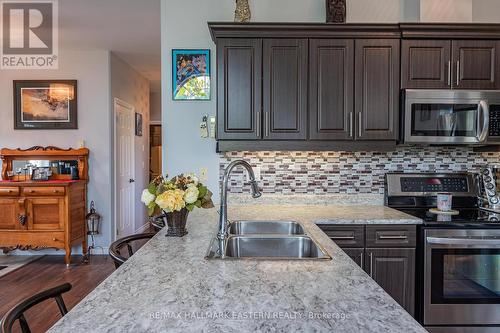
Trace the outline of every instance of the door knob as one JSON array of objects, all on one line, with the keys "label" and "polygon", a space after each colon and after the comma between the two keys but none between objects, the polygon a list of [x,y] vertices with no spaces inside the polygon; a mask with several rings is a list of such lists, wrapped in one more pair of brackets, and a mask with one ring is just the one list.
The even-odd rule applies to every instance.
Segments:
[{"label": "door knob", "polygon": [[129,179],[129,183],[133,183],[136,181],[133,179]]}]

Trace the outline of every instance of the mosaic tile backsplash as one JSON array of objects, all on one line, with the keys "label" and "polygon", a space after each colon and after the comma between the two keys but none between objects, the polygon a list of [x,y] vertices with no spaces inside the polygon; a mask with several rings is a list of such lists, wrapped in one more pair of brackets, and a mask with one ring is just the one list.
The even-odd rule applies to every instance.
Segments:
[{"label": "mosaic tile backsplash", "polygon": [[[490,163],[500,164],[500,153],[484,153],[474,152],[472,148],[438,147],[399,147],[393,152],[282,152],[278,151],[260,152],[229,152],[220,155],[220,174],[222,179],[223,171],[230,162],[239,159],[243,159],[249,162],[254,168],[258,178],[260,173],[259,183],[264,193],[273,193],[289,195],[298,194],[384,194],[384,175],[388,172],[433,172],[437,171],[454,172],[466,171],[471,172],[476,172],[484,165]],[[251,191],[244,170],[239,168],[234,170],[230,180],[229,192],[234,193],[246,193]]]}]

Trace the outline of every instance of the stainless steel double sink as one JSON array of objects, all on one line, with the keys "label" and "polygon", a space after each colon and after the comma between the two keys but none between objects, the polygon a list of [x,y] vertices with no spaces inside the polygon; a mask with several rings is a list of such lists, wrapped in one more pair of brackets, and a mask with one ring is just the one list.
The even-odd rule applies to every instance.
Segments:
[{"label": "stainless steel double sink", "polygon": [[273,260],[330,260],[331,258],[323,248],[310,236],[305,233],[305,229],[300,223],[292,221],[237,221],[229,224],[229,236],[223,240],[219,240],[216,236],[212,241],[206,256],[207,259],[250,259]]}]

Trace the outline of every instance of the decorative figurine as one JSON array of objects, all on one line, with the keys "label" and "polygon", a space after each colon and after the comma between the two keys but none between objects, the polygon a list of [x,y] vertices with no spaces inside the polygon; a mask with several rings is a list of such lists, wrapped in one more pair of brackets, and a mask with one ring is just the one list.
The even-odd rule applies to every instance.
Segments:
[{"label": "decorative figurine", "polygon": [[346,21],[346,0],[326,0],[326,22],[329,23],[345,23]]},{"label": "decorative figurine", "polygon": [[234,21],[237,22],[243,23],[244,22],[249,22],[251,18],[251,13],[248,0],[236,0],[236,5]]}]

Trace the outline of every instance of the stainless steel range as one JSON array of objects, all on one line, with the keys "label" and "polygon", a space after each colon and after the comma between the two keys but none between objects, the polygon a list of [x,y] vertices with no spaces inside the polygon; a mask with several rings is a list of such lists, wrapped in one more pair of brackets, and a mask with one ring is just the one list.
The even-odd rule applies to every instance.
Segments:
[{"label": "stainless steel range", "polygon": [[[480,195],[479,177],[471,174],[387,174],[386,179],[386,205],[415,216],[422,218],[424,222],[418,233],[419,238],[417,268],[417,319],[431,332],[500,332],[500,214],[484,210],[479,207]],[[436,195],[440,192],[448,192],[453,194],[453,209],[457,211],[455,215],[437,215],[428,211],[436,206]]]}]

